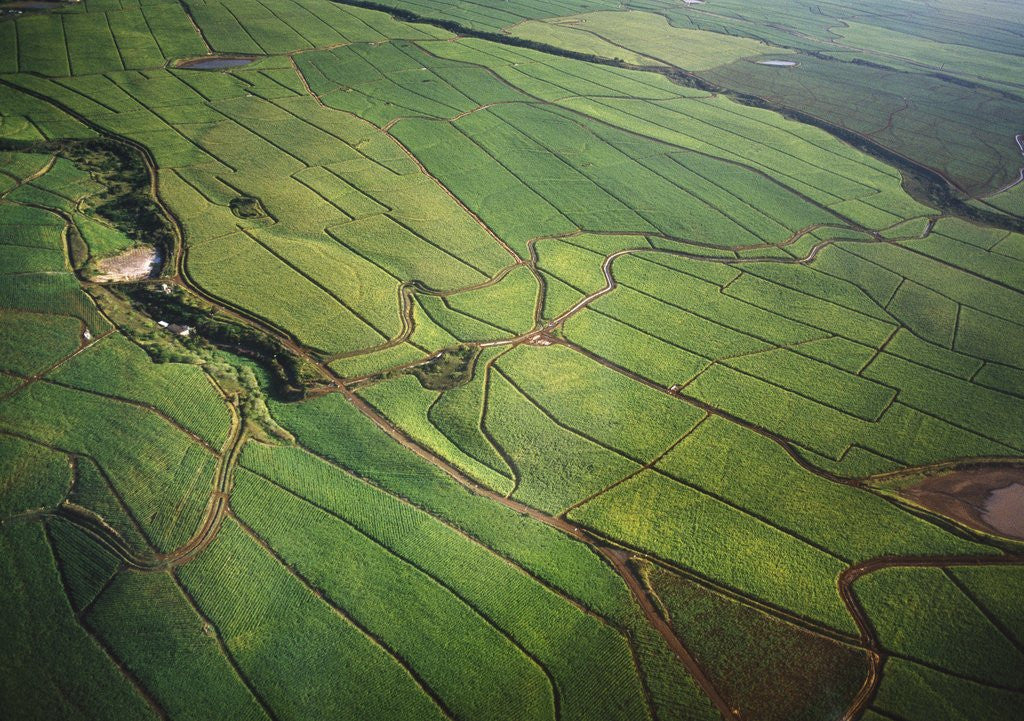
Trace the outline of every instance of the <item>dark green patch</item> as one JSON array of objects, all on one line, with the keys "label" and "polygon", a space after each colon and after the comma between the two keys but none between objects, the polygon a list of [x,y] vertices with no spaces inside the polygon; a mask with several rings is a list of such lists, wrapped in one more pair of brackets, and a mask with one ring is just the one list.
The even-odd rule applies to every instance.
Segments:
[{"label": "dark green patch", "polygon": [[176,336],[164,331],[156,333],[156,342],[145,342],[153,340],[151,326],[136,337],[130,328],[125,328],[157,362],[179,360],[172,339],[185,348],[196,351],[207,351],[217,349],[254,360],[267,370],[269,378],[269,390],[277,400],[293,401],[303,398],[320,377],[316,370],[272,336],[228,318],[209,304],[177,286],[168,287],[166,291],[159,286],[141,283],[121,286],[117,292],[123,293],[130,301],[134,309],[155,320],[188,327],[191,331],[187,337]]},{"label": "dark green patch", "polygon": [[[77,168],[88,173],[104,189],[91,199],[87,214],[111,223],[128,238],[136,243],[157,246],[163,259],[172,257],[177,243],[171,220],[152,196],[152,178],[143,151],[131,144],[110,138],[93,138],[88,139],[63,139],[33,142],[7,139],[0,139],[0,152],[37,153],[53,154],[71,161]],[[74,267],[81,268],[89,251],[77,231],[68,229]]]},{"label": "dark green patch", "polygon": [[472,378],[477,358],[480,353],[480,348],[473,346],[464,345],[443,350],[424,363],[413,367],[408,371],[415,375],[424,389],[446,391],[468,383]]},{"label": "dark green patch", "polygon": [[770,721],[807,721],[835,717],[850,704],[868,670],[866,653],[854,646],[839,642],[741,602],[653,564],[643,563],[639,570],[662,603],[676,632],[732,707],[739,708],[740,717]]},{"label": "dark green patch", "polygon": [[88,246],[75,223],[70,222],[66,224],[66,232],[69,260],[73,269],[77,270],[81,270],[89,260],[90,254]]},{"label": "dark green patch", "polygon": [[268,215],[258,198],[247,196],[241,196],[232,199],[228,205],[236,217],[243,219],[255,219],[268,217]]},{"label": "dark green patch", "polygon": [[113,553],[78,526],[68,522],[63,517],[57,516],[47,522],[46,526],[57,564],[61,574],[69,600],[76,612],[88,607],[118,569],[119,561]]}]

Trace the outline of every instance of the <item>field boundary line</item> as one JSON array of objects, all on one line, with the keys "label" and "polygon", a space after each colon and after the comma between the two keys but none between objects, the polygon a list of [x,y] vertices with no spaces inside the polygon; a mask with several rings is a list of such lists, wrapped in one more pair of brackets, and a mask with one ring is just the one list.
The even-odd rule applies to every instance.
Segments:
[{"label": "field boundary line", "polygon": [[[88,622],[86,615],[75,616],[79,626],[83,631],[97,646],[135,692],[157,717],[165,721],[169,719],[168,713],[138,678],[116,654],[111,647]],[[42,523],[42,531],[63,592],[69,602],[71,595],[66,583],[66,576],[52,539],[51,533],[47,523]]]},{"label": "field boundary line", "polygon": [[[1016,638],[1003,623],[974,592],[969,589],[952,571],[950,567],[944,567],[942,571],[947,580],[957,589],[960,594],[973,604],[992,626],[1017,650],[1020,655],[1024,657],[1024,643]],[[1019,690],[1024,694],[1024,686]]]},{"label": "field boundary line", "polygon": [[664,451],[635,471],[613,482],[602,489],[571,505],[558,514],[563,517],[567,517],[569,513],[583,506],[607,492],[644,472],[652,470],[664,458],[710,417],[710,413],[706,413],[689,429],[667,447]]},{"label": "field boundary line", "polygon": [[308,283],[312,285],[334,301],[342,308],[383,339],[388,340],[386,336],[373,324],[350,307],[339,297],[320,282],[313,278],[304,271],[293,261],[287,258],[281,251],[274,249],[266,242],[243,226],[238,224],[238,230],[244,235],[261,247],[280,262],[289,268]]},{"label": "field boundary line", "polygon": [[196,432],[186,427],[179,421],[157,406],[149,403],[135,400],[115,394],[75,385],[59,380],[47,378],[41,380],[45,383],[68,390],[88,394],[133,407],[143,411],[152,413],[199,445],[213,456],[218,456],[220,452],[213,446],[211,442],[203,438]]},{"label": "field boundary line", "polygon": [[[363,529],[337,512],[313,500],[269,477],[242,465],[243,469],[284,492],[311,506],[365,538],[382,551],[418,573],[470,610],[473,614],[505,639],[525,657],[537,667],[547,679],[551,690],[556,720],[559,716],[560,698],[557,684],[551,672],[508,631],[502,627],[461,592],[425,569],[420,563],[391,548],[378,538]],[[413,506],[416,510],[420,510],[430,518],[440,523],[473,544],[483,546],[479,541],[452,528],[438,519],[427,511]],[[527,574],[528,579],[535,580],[532,575]]]},{"label": "field boundary line", "polygon": [[400,667],[419,689],[438,709],[444,717],[452,721],[456,718],[444,702],[411,665],[388,644],[379,638],[311,581],[293,565],[288,563],[268,542],[243,520],[238,517],[232,509],[227,514],[251,540],[264,550],[285,572],[304,587],[308,593],[328,607],[338,617],[349,624],[373,644],[386,654],[394,663]]},{"label": "field boundary line", "polygon": [[198,618],[212,629],[217,645],[236,676],[271,721],[279,721],[279,718],[267,701],[244,672],[240,664],[225,642],[221,629],[213,620],[206,615],[191,592],[185,585],[178,576],[177,570],[172,568],[168,574],[181,594]]}]

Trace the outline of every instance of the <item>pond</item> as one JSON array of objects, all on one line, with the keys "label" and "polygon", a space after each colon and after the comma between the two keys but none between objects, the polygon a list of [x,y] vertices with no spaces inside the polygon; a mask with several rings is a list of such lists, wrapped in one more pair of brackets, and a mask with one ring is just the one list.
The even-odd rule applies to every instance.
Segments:
[{"label": "pond", "polygon": [[199,70],[215,70],[243,66],[254,62],[256,58],[228,57],[215,57],[201,58],[185,62],[178,65],[179,68]]},{"label": "pond", "polygon": [[1002,488],[991,490],[987,498],[982,516],[984,521],[998,532],[1004,535],[1024,540],[1024,484],[1014,483]]}]

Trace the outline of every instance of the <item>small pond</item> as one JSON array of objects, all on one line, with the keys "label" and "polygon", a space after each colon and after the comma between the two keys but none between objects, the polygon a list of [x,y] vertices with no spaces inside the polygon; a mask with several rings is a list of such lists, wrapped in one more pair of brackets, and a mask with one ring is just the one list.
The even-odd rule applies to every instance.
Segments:
[{"label": "small pond", "polygon": [[1015,483],[1008,486],[991,491],[986,501],[982,516],[984,521],[1001,534],[1015,538],[1024,539],[1024,484]]},{"label": "small pond", "polygon": [[185,62],[177,66],[179,68],[199,70],[216,70],[243,66],[254,62],[255,58],[229,57],[215,57],[201,58]]}]

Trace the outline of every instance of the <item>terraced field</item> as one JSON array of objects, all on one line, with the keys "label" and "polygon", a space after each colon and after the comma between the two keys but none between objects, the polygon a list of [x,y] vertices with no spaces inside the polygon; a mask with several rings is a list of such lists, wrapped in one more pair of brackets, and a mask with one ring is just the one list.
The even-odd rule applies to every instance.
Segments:
[{"label": "terraced field", "polygon": [[691,2],[364,0],[86,1],[0,5],[0,609],[0,717],[31,719],[468,719],[1017,720],[1024,703],[1024,212],[1021,199],[1024,15],[1014,2],[881,3]]}]

